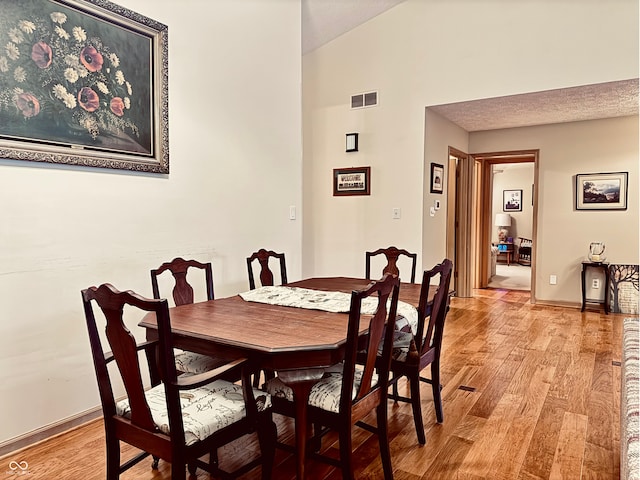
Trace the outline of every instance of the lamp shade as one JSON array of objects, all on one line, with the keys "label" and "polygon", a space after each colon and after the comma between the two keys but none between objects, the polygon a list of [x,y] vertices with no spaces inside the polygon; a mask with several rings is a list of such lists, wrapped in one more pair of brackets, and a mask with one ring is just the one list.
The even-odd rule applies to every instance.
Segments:
[{"label": "lamp shade", "polygon": [[495,222],[495,226],[503,227],[507,226],[511,226],[511,217],[509,214],[503,213],[500,213],[496,214]]}]

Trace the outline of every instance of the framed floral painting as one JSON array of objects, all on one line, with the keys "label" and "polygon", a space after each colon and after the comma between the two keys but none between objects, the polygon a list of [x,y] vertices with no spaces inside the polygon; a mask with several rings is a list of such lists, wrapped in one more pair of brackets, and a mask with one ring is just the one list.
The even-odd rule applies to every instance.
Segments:
[{"label": "framed floral painting", "polygon": [[168,30],[167,26],[105,0],[0,0],[0,147],[0,158],[160,173],[169,173],[168,122]]}]

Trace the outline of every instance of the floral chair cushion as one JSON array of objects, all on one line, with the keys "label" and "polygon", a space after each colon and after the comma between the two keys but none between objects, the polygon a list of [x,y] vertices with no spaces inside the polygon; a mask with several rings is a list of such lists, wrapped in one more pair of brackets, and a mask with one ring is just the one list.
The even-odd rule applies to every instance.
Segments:
[{"label": "floral chair cushion", "polygon": [[[401,362],[413,361],[417,354],[413,334],[405,331],[394,331],[392,358],[393,360]],[[383,345],[384,339],[382,339],[378,348],[378,355],[382,355]]]},{"label": "floral chair cushion", "polygon": [[[343,364],[339,363],[326,369],[322,379],[317,382],[312,388],[310,394],[308,404],[311,406],[317,407],[327,411],[338,412],[339,408],[343,374],[342,375]],[[271,396],[285,399],[289,401],[293,401],[293,392],[291,388],[286,385],[277,377],[266,381],[264,388]],[[362,370],[356,367],[353,391],[353,397],[355,397],[362,378]],[[372,378],[372,385],[377,384],[378,377],[375,373]]]},{"label": "floral chair cushion", "polygon": [[179,372],[195,374],[203,373],[214,369],[226,363],[226,361],[205,355],[187,351],[183,351],[179,349],[174,349],[176,368]]},{"label": "floral chair cushion", "polygon": [[[205,386],[181,392],[181,400],[186,446],[206,438],[215,432],[243,418],[246,412],[241,386],[224,380],[217,380]],[[164,384],[160,384],[145,393],[155,425],[165,434],[169,434],[169,421],[164,388]],[[271,407],[271,397],[263,391],[253,389],[259,411],[263,411]],[[116,411],[118,415],[130,418],[131,412],[128,399],[124,399],[116,404]]]}]

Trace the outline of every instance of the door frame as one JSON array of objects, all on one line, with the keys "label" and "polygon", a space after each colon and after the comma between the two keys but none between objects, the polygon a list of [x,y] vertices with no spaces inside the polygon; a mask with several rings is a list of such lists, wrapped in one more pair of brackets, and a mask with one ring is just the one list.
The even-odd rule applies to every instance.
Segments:
[{"label": "door frame", "polygon": [[507,163],[534,163],[532,230],[533,244],[531,258],[531,303],[535,305],[536,253],[537,246],[538,188],[538,169],[539,149],[526,150],[479,153],[474,153],[469,155],[475,162],[479,162],[482,167],[478,170],[481,177],[475,185],[479,185],[480,191],[478,196],[479,200],[477,207],[479,232],[477,232],[479,240],[477,244],[478,249],[476,258],[478,259],[472,267],[474,271],[474,277],[480,281],[475,284],[475,288],[486,288],[488,283],[487,273],[490,260],[490,250],[492,229],[491,210],[493,183],[492,166]]}]

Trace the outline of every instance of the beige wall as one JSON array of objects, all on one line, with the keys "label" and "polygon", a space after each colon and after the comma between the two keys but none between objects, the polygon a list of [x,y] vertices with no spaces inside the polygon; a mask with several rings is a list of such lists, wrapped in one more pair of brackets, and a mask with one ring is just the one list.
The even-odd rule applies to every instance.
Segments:
[{"label": "beige wall", "polygon": [[[149,270],[178,255],[213,263],[216,296],[225,296],[248,289],[245,257],[262,246],[286,252],[290,280],[299,279],[301,257],[301,87],[300,8],[299,2],[251,0],[118,0],[121,5],[169,25],[169,56],[170,174],[166,176],[136,174],[95,169],[69,168],[0,159],[0,201],[3,210],[0,232],[0,380],[0,442],[98,406],[99,402],[80,297],[80,289],[107,281],[122,289],[133,289],[151,297]],[[299,218],[295,222],[288,219],[289,205],[297,205]]]},{"label": "beige wall", "polygon": [[[303,232],[303,275],[324,274],[356,275],[362,273],[366,248],[393,245],[417,251],[421,266],[430,266],[445,255],[445,208],[431,218],[427,212],[435,197],[429,193],[428,169],[431,162],[446,164],[448,145],[466,152],[509,150],[498,139],[492,149],[477,149],[465,132],[424,108],[433,105],[634,78],[638,77],[638,3],[634,0],[621,0],[612,4],[595,0],[579,2],[501,1],[465,2],[429,2],[422,0],[408,0],[303,57],[304,200],[306,216]],[[371,197],[332,198],[330,178],[333,167],[370,165],[373,171]],[[556,194],[571,196],[571,184],[555,177],[556,164],[546,163],[540,176],[550,187],[541,188],[542,204],[554,203]],[[579,296],[569,271],[573,268],[567,264],[555,273],[566,280],[566,291],[541,289],[542,298],[576,302]],[[350,95],[377,89],[380,102],[379,107],[357,110],[349,109]],[[344,133],[360,132],[361,152],[344,153]],[[524,149],[543,148],[531,137],[513,148]],[[390,215],[393,207],[402,208],[402,218],[394,221]],[[637,134],[626,129],[629,143],[637,142]],[[552,264],[539,270],[539,275],[547,278]],[[544,219],[542,229],[553,229],[553,216],[549,226]],[[558,193],[559,181],[567,193]]]},{"label": "beige wall", "polygon": [[[580,272],[582,260],[586,259],[591,241],[601,241],[606,244],[607,260],[613,263],[639,264],[639,209],[638,188],[639,182],[638,117],[622,117],[618,118],[473,133],[470,137],[470,149],[475,152],[500,151],[539,148],[538,211],[538,226],[536,242],[536,298],[543,301],[577,304],[581,302]],[[575,175],[585,173],[616,172],[629,172],[628,207],[627,211],[575,211]],[[549,275],[557,275],[557,285],[549,285]]]}]

